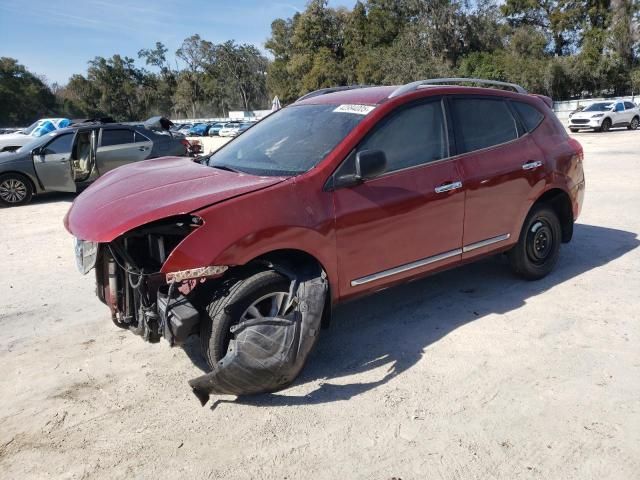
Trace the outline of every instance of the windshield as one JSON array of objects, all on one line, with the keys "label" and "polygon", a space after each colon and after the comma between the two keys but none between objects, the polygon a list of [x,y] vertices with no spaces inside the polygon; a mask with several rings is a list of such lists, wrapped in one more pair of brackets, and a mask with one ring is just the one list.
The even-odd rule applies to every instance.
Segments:
[{"label": "windshield", "polygon": [[583,110],[586,111],[602,112],[610,110],[613,105],[612,101],[607,103],[596,103],[592,104]]},{"label": "windshield", "polygon": [[27,143],[15,151],[18,153],[29,152],[35,148],[40,146],[48,141],[58,133],[56,132],[52,132],[47,135],[44,135],[40,137],[35,137]]},{"label": "windshield", "polygon": [[22,134],[28,135],[39,125],[40,121],[41,120],[39,120],[35,122],[28,127],[19,131],[19,133],[24,133]]},{"label": "windshield", "polygon": [[[355,113],[359,109],[343,109],[336,105],[300,105],[287,107],[272,114],[254,125],[228,144],[213,154],[208,161],[209,166],[225,168],[256,175],[269,176],[296,175],[307,171],[317,165],[365,117],[362,113]],[[373,107],[367,107],[365,111],[373,110]]]}]

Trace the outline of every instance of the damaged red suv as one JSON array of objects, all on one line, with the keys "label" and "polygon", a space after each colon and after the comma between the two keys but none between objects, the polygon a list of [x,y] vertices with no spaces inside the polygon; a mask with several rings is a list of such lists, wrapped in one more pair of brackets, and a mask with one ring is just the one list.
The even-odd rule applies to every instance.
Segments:
[{"label": "damaged red suv", "polygon": [[569,137],[552,111],[550,98],[529,94],[517,85],[474,79],[439,79],[414,82],[400,87],[339,87],[312,92],[284,109],[275,112],[208,157],[195,159],[173,157],[128,165],[109,172],[76,199],[64,222],[76,239],[77,264],[84,274],[95,267],[98,297],[110,308],[113,322],[153,342],[165,337],[171,345],[182,344],[189,335],[198,334],[212,372],[190,382],[204,402],[211,392],[243,394],[280,389],[295,378],[336,303],[493,254],[506,251],[514,271],[527,279],[539,279],[553,270],[562,243],[569,242],[584,198],[583,152],[579,143]]}]

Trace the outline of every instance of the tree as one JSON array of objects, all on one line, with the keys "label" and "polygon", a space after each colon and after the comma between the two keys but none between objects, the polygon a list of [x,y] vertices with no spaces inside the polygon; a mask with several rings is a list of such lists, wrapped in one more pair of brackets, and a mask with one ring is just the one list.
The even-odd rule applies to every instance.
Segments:
[{"label": "tree", "polygon": [[13,126],[24,126],[43,116],[51,114],[55,108],[55,98],[47,85],[39,78],[28,70],[15,59],[7,57],[0,57],[0,125]]}]

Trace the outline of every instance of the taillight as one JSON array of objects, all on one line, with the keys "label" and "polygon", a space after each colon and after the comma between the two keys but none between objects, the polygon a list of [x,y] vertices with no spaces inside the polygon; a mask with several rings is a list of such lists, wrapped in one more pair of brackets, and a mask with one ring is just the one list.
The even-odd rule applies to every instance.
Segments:
[{"label": "taillight", "polygon": [[576,140],[572,138],[569,138],[568,141],[575,153],[572,158],[572,160],[574,160],[579,163],[582,163],[584,158],[584,154],[582,145]]}]

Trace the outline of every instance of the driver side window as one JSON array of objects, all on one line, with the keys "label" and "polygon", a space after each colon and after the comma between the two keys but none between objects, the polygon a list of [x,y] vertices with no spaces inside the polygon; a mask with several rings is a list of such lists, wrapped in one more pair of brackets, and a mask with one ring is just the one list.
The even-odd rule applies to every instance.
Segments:
[{"label": "driver side window", "polygon": [[46,146],[43,151],[44,155],[54,154],[71,153],[72,146],[73,140],[73,133],[67,133],[57,137]]},{"label": "driver side window", "polygon": [[381,121],[374,131],[366,137],[356,151],[369,150],[381,150],[386,154],[387,162],[386,172],[390,172],[421,165],[448,157],[448,149],[442,105],[439,100],[407,107]]}]

